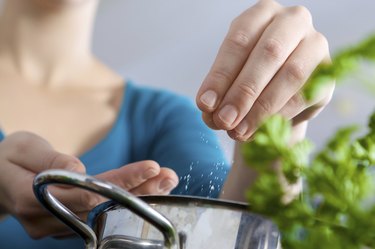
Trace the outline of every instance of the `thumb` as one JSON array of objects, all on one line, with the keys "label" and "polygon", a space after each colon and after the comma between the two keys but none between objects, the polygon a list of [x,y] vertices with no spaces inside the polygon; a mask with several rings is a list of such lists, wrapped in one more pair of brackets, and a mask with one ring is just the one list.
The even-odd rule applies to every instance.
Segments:
[{"label": "thumb", "polygon": [[60,153],[54,150],[52,146],[43,138],[35,134],[28,132],[16,132],[6,137],[1,144],[8,153],[8,158],[12,163],[32,172],[37,173],[50,169],[64,169],[81,173],[85,173],[85,167],[81,161],[76,157]]}]

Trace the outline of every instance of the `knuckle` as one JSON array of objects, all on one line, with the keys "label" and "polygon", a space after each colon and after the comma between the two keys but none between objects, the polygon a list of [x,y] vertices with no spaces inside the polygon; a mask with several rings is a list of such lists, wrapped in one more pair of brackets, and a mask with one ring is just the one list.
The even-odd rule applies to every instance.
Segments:
[{"label": "knuckle", "polygon": [[301,5],[296,5],[298,6],[293,6],[288,8],[288,13],[289,13],[299,19],[301,19],[307,21],[308,23],[312,23],[312,16],[310,12],[306,7]]},{"label": "knuckle", "polygon": [[223,84],[234,81],[233,80],[233,76],[227,70],[221,69],[215,69],[217,70],[213,70],[212,74],[211,72],[211,77],[212,81],[216,83]]},{"label": "knuckle", "polygon": [[292,81],[303,82],[307,77],[303,64],[295,61],[291,62],[290,62],[285,65],[286,77],[288,81]]},{"label": "knuckle", "polygon": [[255,88],[255,84],[242,82],[238,84],[238,88],[241,94],[245,95],[247,98],[251,98],[253,99],[257,97],[258,93],[257,89]]},{"label": "knuckle", "polygon": [[290,107],[299,109],[304,106],[306,105],[305,99],[304,98],[302,94],[302,93],[299,92],[293,96],[288,102],[288,106],[290,106]]},{"label": "knuckle", "polygon": [[270,102],[263,98],[258,98],[255,103],[257,107],[261,109],[264,113],[271,113],[272,111],[272,104]]},{"label": "knuckle", "polygon": [[237,31],[230,32],[226,38],[228,45],[235,49],[245,49],[249,48],[251,42],[250,42],[251,40],[248,34],[244,31],[240,30],[235,30]]},{"label": "knuckle", "polygon": [[323,34],[319,32],[315,32],[314,37],[314,38],[317,42],[319,45],[320,43],[323,48],[324,48],[327,53],[329,53],[329,43],[327,39]]},{"label": "knuckle", "polygon": [[271,58],[271,59],[279,61],[280,60],[281,60],[283,53],[283,46],[281,43],[281,42],[274,38],[269,38],[263,43],[263,47],[264,55]]}]

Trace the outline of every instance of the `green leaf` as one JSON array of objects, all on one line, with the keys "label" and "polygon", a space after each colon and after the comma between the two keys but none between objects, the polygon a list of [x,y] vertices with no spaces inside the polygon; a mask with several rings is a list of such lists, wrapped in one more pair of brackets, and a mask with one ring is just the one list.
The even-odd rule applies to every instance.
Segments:
[{"label": "green leaf", "polygon": [[[351,126],[339,129],[327,143],[325,147],[311,159],[309,154],[312,148],[311,143],[305,140],[290,147],[289,141],[291,134],[291,124],[279,116],[271,117],[257,131],[252,142],[243,145],[242,149],[246,162],[257,171],[260,176],[247,192],[247,196],[252,211],[270,217],[278,226],[282,234],[282,242],[283,248],[294,249],[298,248],[311,249],[319,248],[340,249],[360,249],[375,248],[375,179],[375,172],[373,168],[375,164],[375,112],[369,117],[368,133],[361,137],[355,137],[357,126]],[[342,78],[358,69],[361,61],[368,60],[375,61],[375,34],[357,45],[342,51],[334,57],[331,64],[322,64],[313,73],[304,89],[305,97],[310,100],[320,92],[327,82]],[[285,192],[279,177],[271,163],[278,160],[283,174],[288,183],[295,183],[300,176],[304,179],[305,187],[300,199],[295,199],[288,202],[284,201]]]}]

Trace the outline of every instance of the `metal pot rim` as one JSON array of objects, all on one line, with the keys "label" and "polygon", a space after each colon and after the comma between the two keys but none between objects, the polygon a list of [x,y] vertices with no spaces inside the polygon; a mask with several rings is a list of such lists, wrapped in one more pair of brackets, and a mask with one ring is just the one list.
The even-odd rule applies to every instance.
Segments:
[{"label": "metal pot rim", "polygon": [[[219,199],[208,198],[196,196],[180,195],[143,195],[138,197],[150,205],[156,204],[159,205],[183,205],[206,206],[212,208],[222,208],[231,210],[246,211],[251,212],[248,204],[242,202],[238,202]],[[87,223],[90,227],[94,227],[96,219],[101,215],[106,212],[118,209],[124,209],[124,207],[120,205],[113,201],[109,201],[102,203],[95,207],[90,211],[87,219]]]}]

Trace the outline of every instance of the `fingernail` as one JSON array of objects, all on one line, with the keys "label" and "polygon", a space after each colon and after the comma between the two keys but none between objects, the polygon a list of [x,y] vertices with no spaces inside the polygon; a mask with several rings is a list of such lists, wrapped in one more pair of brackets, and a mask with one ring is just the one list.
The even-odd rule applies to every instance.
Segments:
[{"label": "fingernail", "polygon": [[150,168],[143,172],[142,176],[144,180],[150,179],[151,178],[157,175],[158,173],[154,168]]},{"label": "fingernail", "polygon": [[217,93],[212,90],[208,90],[201,95],[200,100],[203,104],[210,108],[214,108],[215,105],[217,100]]},{"label": "fingernail", "polygon": [[248,129],[248,125],[247,123],[243,121],[243,122],[240,123],[235,129],[236,133],[241,136],[245,135],[245,133],[246,133]]},{"label": "fingernail", "polygon": [[229,126],[233,124],[236,119],[238,115],[238,113],[236,109],[233,105],[226,105],[219,111],[218,115],[221,120],[226,124]]},{"label": "fingernail", "polygon": [[176,184],[176,183],[170,179],[166,179],[164,180],[160,183],[159,188],[160,192],[168,192],[177,185]]}]

